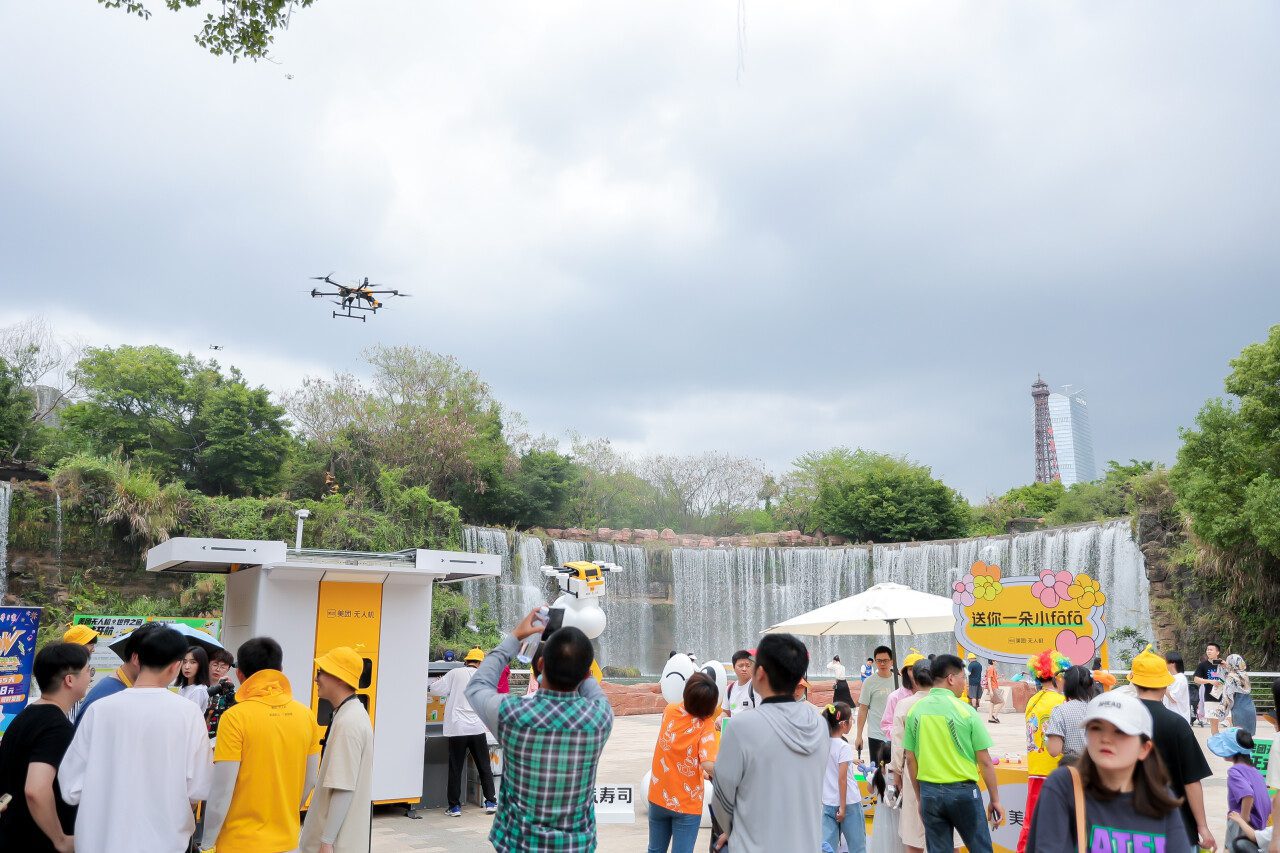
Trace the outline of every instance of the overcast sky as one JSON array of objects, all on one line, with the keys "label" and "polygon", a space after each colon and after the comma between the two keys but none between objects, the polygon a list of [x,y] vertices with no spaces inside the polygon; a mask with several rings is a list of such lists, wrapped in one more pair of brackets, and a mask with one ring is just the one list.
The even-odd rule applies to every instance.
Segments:
[{"label": "overcast sky", "polygon": [[[1228,360],[1279,320],[1280,8],[1273,3],[747,3],[741,73],[735,2],[533,3],[320,1],[278,36],[274,62],[232,64],[193,45],[201,13],[169,13],[158,0],[148,22],[81,0],[0,5],[0,325],[37,313],[96,344],[159,343],[232,362],[273,390],[350,366],[369,343],[415,344],[457,356],[539,432],[604,436],[635,452],[732,451],[781,469],[802,452],[841,444],[910,455],[974,500],[1033,479],[1031,381],[1087,388],[1098,459],[1174,458],[1178,431],[1221,386]],[[346,279],[364,275],[414,293],[365,324],[331,319],[306,277],[332,271]]]}]

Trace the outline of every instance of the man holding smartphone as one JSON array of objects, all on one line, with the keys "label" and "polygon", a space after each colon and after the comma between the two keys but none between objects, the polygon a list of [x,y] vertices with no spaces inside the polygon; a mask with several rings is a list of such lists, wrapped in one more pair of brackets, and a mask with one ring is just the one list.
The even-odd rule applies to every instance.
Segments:
[{"label": "man holding smartphone", "polygon": [[542,607],[533,609],[502,643],[490,652],[468,683],[465,695],[479,716],[501,742],[504,750],[503,794],[489,839],[499,853],[532,849],[567,851],[595,850],[594,790],[598,761],[613,724],[613,711],[591,672],[595,654],[590,641],[578,627],[561,627],[541,642],[541,688],[531,696],[521,697],[497,693],[498,678],[525,639],[543,632],[547,615]]}]

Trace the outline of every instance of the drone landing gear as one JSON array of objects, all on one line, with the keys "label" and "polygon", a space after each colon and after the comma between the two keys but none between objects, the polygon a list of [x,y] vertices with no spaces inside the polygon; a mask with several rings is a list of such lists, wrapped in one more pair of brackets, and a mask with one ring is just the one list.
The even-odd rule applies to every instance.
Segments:
[{"label": "drone landing gear", "polygon": [[340,318],[357,319],[364,323],[367,318],[363,315],[355,315],[348,313],[341,314],[337,312],[332,312],[332,318]]}]

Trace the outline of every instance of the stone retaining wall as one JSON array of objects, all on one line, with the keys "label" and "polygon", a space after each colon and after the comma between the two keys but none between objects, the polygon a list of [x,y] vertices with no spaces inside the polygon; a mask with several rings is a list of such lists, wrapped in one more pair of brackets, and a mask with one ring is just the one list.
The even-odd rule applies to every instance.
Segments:
[{"label": "stone retaining wall", "polygon": [[846,545],[850,542],[843,537],[822,535],[821,531],[814,535],[808,535],[796,530],[769,533],[715,537],[697,534],[679,534],[669,528],[660,531],[653,529],[569,528],[565,529],[545,529],[545,534],[553,539],[628,544],[665,544],[673,547],[704,548],[725,547],[787,547],[825,545],[834,546]]},{"label": "stone retaining wall", "polygon": [[[602,684],[603,691],[609,700],[615,716],[627,716],[662,713],[667,704],[657,683],[625,685],[614,684],[607,681]],[[1012,708],[1006,706],[1001,713],[1025,713],[1026,703],[1033,692],[1030,685],[1022,682],[1004,682],[1001,686],[1009,688],[1013,704]],[[831,703],[834,689],[834,680],[821,680],[812,682],[809,693],[809,702],[819,708]],[[850,684],[850,691],[856,703],[863,685],[854,679]],[[990,711],[985,696],[980,711],[985,715]]]}]

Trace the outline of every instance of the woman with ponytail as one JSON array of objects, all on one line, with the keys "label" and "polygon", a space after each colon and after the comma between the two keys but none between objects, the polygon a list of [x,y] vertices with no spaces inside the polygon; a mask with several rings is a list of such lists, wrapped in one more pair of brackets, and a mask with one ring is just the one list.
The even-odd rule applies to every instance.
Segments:
[{"label": "woman with ponytail", "polygon": [[852,727],[853,713],[851,705],[844,702],[836,702],[826,706],[822,713],[827,723],[831,738],[829,757],[823,789],[823,842],[838,851],[842,835],[851,853],[866,853],[865,821],[861,806],[861,794],[856,780],[853,750],[845,739]]}]

